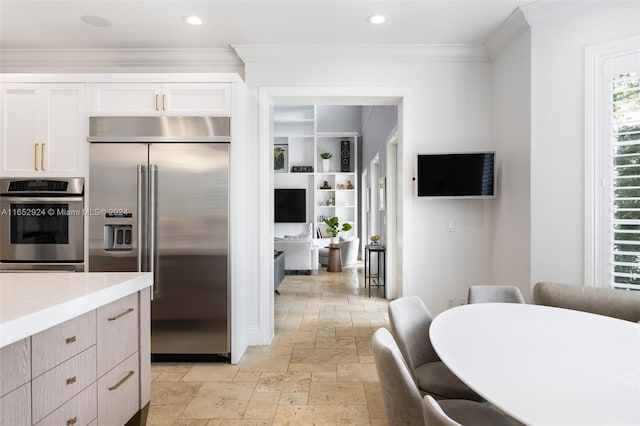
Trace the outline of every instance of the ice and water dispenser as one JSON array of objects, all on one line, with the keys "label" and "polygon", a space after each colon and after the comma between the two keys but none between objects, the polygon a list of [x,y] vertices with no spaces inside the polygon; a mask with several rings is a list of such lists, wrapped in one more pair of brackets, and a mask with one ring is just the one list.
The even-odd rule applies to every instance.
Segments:
[{"label": "ice and water dispenser", "polygon": [[106,224],[104,227],[104,249],[108,251],[131,251],[133,248],[132,237],[133,225],[125,224]]}]

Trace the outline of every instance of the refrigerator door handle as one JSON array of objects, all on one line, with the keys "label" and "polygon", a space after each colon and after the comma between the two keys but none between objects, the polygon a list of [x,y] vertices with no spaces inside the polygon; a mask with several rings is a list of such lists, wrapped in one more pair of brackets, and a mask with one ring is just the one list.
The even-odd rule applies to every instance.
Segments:
[{"label": "refrigerator door handle", "polygon": [[157,176],[158,168],[156,164],[149,164],[149,213],[148,218],[149,222],[148,231],[149,240],[148,246],[149,272],[153,273],[154,280],[153,289],[153,293],[159,293],[160,291],[158,280],[158,274],[156,266],[157,250],[156,246],[157,238],[156,234],[157,226]]},{"label": "refrigerator door handle", "polygon": [[143,239],[145,234],[144,207],[144,194],[146,191],[146,181],[144,177],[147,168],[142,164],[138,164],[137,167],[137,239],[137,272],[143,272],[146,265],[143,264],[143,260],[146,256],[145,249],[146,245]]}]

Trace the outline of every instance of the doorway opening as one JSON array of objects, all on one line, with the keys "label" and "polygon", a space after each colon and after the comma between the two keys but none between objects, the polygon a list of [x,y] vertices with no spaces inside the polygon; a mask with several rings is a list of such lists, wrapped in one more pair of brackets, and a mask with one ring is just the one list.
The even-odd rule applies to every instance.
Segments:
[{"label": "doorway opening", "polygon": [[[272,88],[265,87],[259,90],[260,109],[259,144],[260,180],[259,195],[262,214],[259,225],[259,307],[261,344],[268,344],[274,337],[273,257],[274,239],[273,195],[274,188],[273,157],[274,134],[273,129],[274,107],[281,105],[392,105],[397,107],[397,132],[394,157],[397,161],[395,172],[396,190],[392,201],[400,205],[411,203],[412,186],[411,177],[412,172],[411,141],[408,131],[410,94],[406,88],[306,88],[302,87]],[[394,208],[393,214],[403,213],[404,217],[395,217],[396,230],[389,235],[390,240],[385,241],[385,245],[393,247],[396,262],[403,263],[402,248],[397,241],[408,239],[404,234],[407,230],[401,224],[408,223],[410,208]],[[394,274],[387,277],[388,284],[395,280],[406,281],[401,272],[409,270],[401,265]],[[364,231],[366,229],[362,223],[361,239],[363,244],[367,242],[368,236]],[[371,211],[374,200],[369,199],[368,203]],[[368,194],[378,190],[377,184]],[[364,181],[360,185],[364,190]],[[402,288],[399,284],[393,288]]]}]

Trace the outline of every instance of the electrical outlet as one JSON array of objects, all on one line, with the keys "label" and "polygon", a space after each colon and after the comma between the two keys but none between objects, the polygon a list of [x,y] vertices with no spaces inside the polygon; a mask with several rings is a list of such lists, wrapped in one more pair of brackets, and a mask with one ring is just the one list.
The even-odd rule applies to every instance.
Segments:
[{"label": "electrical outlet", "polygon": [[454,300],[453,298],[449,298],[448,301],[448,307],[450,308],[454,307]]},{"label": "electrical outlet", "polygon": [[455,220],[451,219],[447,221],[447,232],[455,232]]}]

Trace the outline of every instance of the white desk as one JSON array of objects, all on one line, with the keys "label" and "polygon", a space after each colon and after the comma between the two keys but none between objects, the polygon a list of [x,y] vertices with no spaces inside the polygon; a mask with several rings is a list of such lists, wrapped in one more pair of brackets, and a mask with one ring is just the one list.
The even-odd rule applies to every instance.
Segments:
[{"label": "white desk", "polygon": [[435,317],[430,329],[431,342],[444,363],[459,377],[482,396],[520,421],[533,425],[640,425],[640,324],[577,311],[533,305],[517,304],[471,304],[450,309]]}]

